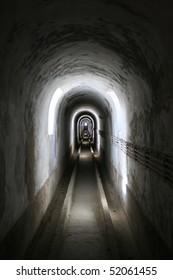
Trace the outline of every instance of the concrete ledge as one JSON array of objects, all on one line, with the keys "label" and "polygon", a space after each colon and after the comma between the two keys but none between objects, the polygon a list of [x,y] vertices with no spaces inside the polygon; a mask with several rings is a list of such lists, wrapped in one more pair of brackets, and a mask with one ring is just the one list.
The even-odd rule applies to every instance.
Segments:
[{"label": "concrete ledge", "polygon": [[0,259],[22,259],[31,240],[35,232],[38,227],[43,216],[52,199],[55,190],[57,186],[57,170],[55,170],[53,174],[49,177],[41,189],[34,198],[28,205],[23,213],[6,236],[2,241],[0,245]]},{"label": "concrete ledge", "polygon": [[[137,244],[138,248],[140,252],[141,259],[172,259],[172,255],[171,251],[160,236],[154,227],[145,215],[140,207],[133,194],[127,186],[126,198],[124,201],[122,197],[118,188],[116,187],[121,180],[120,175],[117,173],[113,175],[110,170],[114,170],[113,166],[110,161],[108,166],[110,167],[109,172],[104,166],[104,171],[108,176],[113,189],[118,197],[129,224],[133,233],[134,238]],[[105,177],[104,179],[105,174],[103,174],[101,165],[99,163],[99,169],[101,176],[102,181],[106,184]],[[110,177],[110,172],[112,175]]]},{"label": "concrete ledge", "polygon": [[70,214],[70,211],[73,200],[73,194],[76,177],[77,168],[78,164],[78,158],[77,161],[74,167],[70,181],[68,187],[67,192],[63,205],[60,216],[57,226],[57,229],[55,233],[55,237],[51,246],[51,250],[49,254],[48,259],[57,259],[61,250],[63,237]]},{"label": "concrete ledge", "polygon": [[109,209],[105,194],[103,187],[98,169],[95,161],[94,161],[96,176],[97,182],[97,186],[100,199],[100,206],[101,212],[103,219],[104,231],[108,240],[110,248],[110,249],[113,259],[120,259],[117,242],[114,231],[112,221],[110,216]]},{"label": "concrete ledge", "polygon": [[[61,184],[64,177],[64,171],[61,175],[61,172],[58,167],[49,177],[39,191],[35,196],[28,204],[22,215],[18,219],[11,229],[7,234],[0,244],[0,259],[21,259],[25,258],[25,255],[37,231],[43,220],[45,215],[49,208],[53,199],[58,186]],[[61,165],[64,165],[63,161]],[[71,161],[75,160],[75,156],[73,160]],[[68,156],[68,153],[65,155]],[[63,160],[65,160],[65,156]]]}]

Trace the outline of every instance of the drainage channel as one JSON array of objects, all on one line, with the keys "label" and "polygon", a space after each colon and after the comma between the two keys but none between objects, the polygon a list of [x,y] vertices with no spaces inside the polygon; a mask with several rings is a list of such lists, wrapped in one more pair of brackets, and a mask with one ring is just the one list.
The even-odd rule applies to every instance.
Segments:
[{"label": "drainage channel", "polygon": [[119,258],[117,245],[111,219],[109,213],[108,207],[98,170],[94,158],[92,149],[88,141],[81,143],[78,161],[75,167],[69,184],[67,194],[62,209],[56,232],[53,240],[48,258],[51,259],[117,259]]}]

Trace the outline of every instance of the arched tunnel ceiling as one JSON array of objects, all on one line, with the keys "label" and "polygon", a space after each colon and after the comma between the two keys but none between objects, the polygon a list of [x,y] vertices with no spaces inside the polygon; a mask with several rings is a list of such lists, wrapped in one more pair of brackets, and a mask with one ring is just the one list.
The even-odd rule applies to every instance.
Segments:
[{"label": "arched tunnel ceiling", "polygon": [[[102,130],[106,136],[103,140],[102,148],[105,144],[106,157],[111,162],[110,172],[118,171],[115,176],[119,180],[120,176],[128,175],[129,186],[134,186],[134,194],[144,208],[144,213],[148,212],[148,216],[158,207],[152,223],[156,221],[159,227],[163,220],[163,210],[167,204],[165,213],[172,212],[172,201],[165,203],[170,196],[170,190],[165,197],[165,186],[162,181],[136,167],[128,159],[128,167],[126,175],[125,153],[121,158],[121,152],[115,152],[117,148],[111,139],[118,139],[119,143],[129,143],[131,147],[139,147],[142,152],[146,164],[146,154],[142,151],[161,151],[166,159],[173,155],[173,137],[172,130],[173,108],[172,96],[173,82],[173,37],[172,0],[52,0],[0,0],[0,127],[1,135],[0,140],[1,182],[0,186],[2,207],[0,211],[4,211],[0,231],[0,240],[11,230],[14,237],[13,225],[21,224],[19,218],[23,212],[31,217],[23,232],[33,224],[33,220],[39,222],[38,216],[32,213],[43,213],[48,206],[56,184],[54,178],[60,178],[65,164],[67,152],[74,143],[72,122],[75,117],[75,109],[84,113],[92,111],[99,125],[97,130]],[[53,122],[54,134],[49,134],[49,110],[52,98],[58,90],[64,94],[58,96],[57,110],[53,117],[57,122],[57,127]],[[164,235],[171,223],[171,218],[162,232],[165,239],[172,244],[172,237],[170,233]],[[161,208],[156,202],[164,198]],[[151,193],[147,192],[148,182],[151,187]],[[32,212],[25,211],[28,204]],[[112,96],[108,97],[109,93],[114,93],[114,101]],[[162,164],[165,173],[165,159]],[[146,185],[140,185],[146,178]],[[149,200],[150,193],[155,199]],[[45,194],[48,198],[42,203]],[[158,197],[158,185],[161,192]],[[142,186],[138,194],[138,186]],[[36,211],[31,209],[34,204]],[[35,193],[37,201],[33,200]]]},{"label": "arched tunnel ceiling", "polygon": [[76,89],[75,88],[68,92],[63,99],[61,104],[65,109],[65,114],[69,113],[71,110],[71,112],[76,111],[81,108],[90,108],[94,110],[99,112],[99,116],[103,118],[105,118],[110,112],[110,107],[109,102],[106,97],[104,97],[101,93],[94,90],[84,88],[83,90],[81,87]]},{"label": "arched tunnel ceiling", "polygon": [[[13,57],[11,75],[14,75],[15,81],[19,81],[22,75],[29,76],[30,84],[26,77],[25,82],[28,86],[28,93],[30,93],[33,87],[37,94],[48,84],[58,79],[57,84],[60,79],[70,75],[84,75],[88,72],[102,77],[106,77],[110,85],[115,82],[122,86],[126,86],[127,79],[129,74],[134,73],[144,79],[155,90],[158,86],[158,81],[163,72],[162,67],[162,43],[157,35],[169,21],[170,16],[169,9],[165,12],[165,6],[163,6],[163,12],[158,12],[158,5],[151,4],[151,1],[145,1],[139,4],[137,0],[129,3],[129,1],[73,1],[42,1],[13,1],[7,0],[1,10],[2,15],[1,20],[4,26],[3,37],[7,40],[2,41],[2,47],[1,52],[5,54],[1,66],[7,62]],[[166,12],[165,23],[158,19],[162,19]],[[157,18],[153,17],[157,10]],[[1,70],[6,71],[3,66]]]}]

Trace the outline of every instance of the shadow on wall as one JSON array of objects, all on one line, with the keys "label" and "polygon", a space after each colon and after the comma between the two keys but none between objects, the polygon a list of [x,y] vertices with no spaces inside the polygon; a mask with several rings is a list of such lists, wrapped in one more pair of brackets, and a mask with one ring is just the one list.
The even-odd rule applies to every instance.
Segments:
[{"label": "shadow on wall", "polygon": [[0,170],[0,222],[3,215],[5,208],[5,190],[6,184],[5,179],[6,175],[5,164],[5,159],[3,151],[1,147],[0,148],[0,161],[1,165]]}]

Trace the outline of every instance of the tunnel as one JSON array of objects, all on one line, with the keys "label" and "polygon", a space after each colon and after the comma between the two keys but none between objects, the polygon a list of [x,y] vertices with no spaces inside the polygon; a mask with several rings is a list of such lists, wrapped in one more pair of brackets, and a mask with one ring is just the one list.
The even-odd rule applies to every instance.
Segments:
[{"label": "tunnel", "polygon": [[0,154],[0,259],[172,259],[173,255],[173,134],[172,130],[173,110],[173,53],[173,22],[171,1],[87,0],[16,0],[5,0],[0,3]]}]

